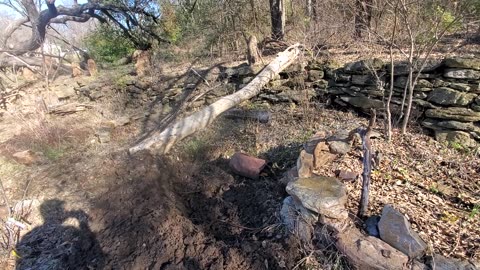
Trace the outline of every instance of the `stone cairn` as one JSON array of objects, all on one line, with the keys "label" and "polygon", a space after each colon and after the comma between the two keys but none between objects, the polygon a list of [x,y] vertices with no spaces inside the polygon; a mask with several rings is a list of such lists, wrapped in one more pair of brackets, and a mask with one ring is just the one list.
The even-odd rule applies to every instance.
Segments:
[{"label": "stone cairn", "polygon": [[[320,239],[329,243],[333,243],[339,252],[345,256],[352,265],[358,269],[480,269],[478,263],[447,258],[437,254],[426,257],[427,245],[416,232],[412,230],[409,222],[405,216],[390,205],[385,205],[380,216],[369,217],[364,224],[366,234],[354,225],[354,219],[345,207],[347,200],[346,188],[342,182],[335,178],[321,176],[314,173],[320,169],[331,165],[334,159],[350,151],[355,143],[359,143],[359,139],[351,135],[355,132],[348,133],[343,131],[327,138],[324,133],[317,133],[306,143],[298,158],[296,166],[289,170],[281,180],[286,186],[286,190],[289,196],[284,199],[280,214],[283,222],[289,232],[295,234],[304,244],[310,245],[317,225],[327,229],[328,233],[321,235]],[[346,173],[344,177],[350,177]]]}]

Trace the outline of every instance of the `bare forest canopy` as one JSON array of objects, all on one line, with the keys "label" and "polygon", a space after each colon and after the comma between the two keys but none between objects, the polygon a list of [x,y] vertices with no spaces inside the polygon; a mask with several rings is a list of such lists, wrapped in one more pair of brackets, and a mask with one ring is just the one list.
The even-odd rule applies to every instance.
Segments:
[{"label": "bare forest canopy", "polygon": [[[189,42],[194,39],[201,49],[213,48],[223,54],[228,51],[244,48],[246,42],[238,42],[254,35],[262,38],[285,39],[302,43],[315,48],[323,48],[329,44],[337,42],[346,44],[353,40],[367,39],[377,43],[387,43],[396,20],[402,27],[397,28],[397,44],[408,42],[412,34],[419,41],[438,39],[444,30],[448,33],[461,33],[466,37],[478,37],[480,29],[478,25],[480,11],[480,0],[445,1],[367,0],[329,1],[305,0],[276,0],[262,1],[256,0],[208,1],[190,0],[175,1],[169,0],[128,0],[90,1],[79,5],[76,0],[69,6],[58,5],[54,0],[41,1],[27,0],[0,0],[0,4],[17,13],[21,18],[8,21],[0,38],[0,47],[2,51],[17,56],[39,49],[45,40],[47,33],[58,31],[55,25],[64,25],[70,22],[84,23],[93,19],[103,24],[108,24],[131,42],[133,47],[146,50],[156,44]],[[29,39],[9,43],[10,37],[22,27],[30,27]]]}]

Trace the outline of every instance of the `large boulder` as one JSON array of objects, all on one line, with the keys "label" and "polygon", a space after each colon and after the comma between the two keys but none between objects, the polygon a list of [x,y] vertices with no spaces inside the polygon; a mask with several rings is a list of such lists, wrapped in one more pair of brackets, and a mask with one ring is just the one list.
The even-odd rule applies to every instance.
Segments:
[{"label": "large boulder", "polygon": [[480,269],[478,263],[468,262],[470,261],[464,261],[457,259],[447,258],[441,255],[437,254],[436,253],[433,257],[429,257],[427,260],[427,265],[428,263],[431,269],[446,270],[476,270]]},{"label": "large boulder", "polygon": [[451,107],[447,108],[428,109],[425,113],[426,116],[432,118],[455,120],[467,122],[471,122],[480,121],[480,112],[476,112],[472,110],[467,108],[455,107]]},{"label": "large boulder", "polygon": [[450,88],[445,87],[441,87],[435,89],[429,93],[427,100],[433,103],[446,106],[450,105],[459,106],[465,106],[473,102],[477,95],[472,93],[466,93],[457,91]]},{"label": "large boulder", "polygon": [[411,229],[410,224],[404,215],[389,205],[385,205],[382,211],[381,219],[378,224],[378,227],[381,239],[405,254],[412,259],[423,255],[428,245],[422,240],[418,234]]},{"label": "large boulder", "polygon": [[297,180],[288,184],[286,188],[287,193],[300,202],[306,208],[329,218],[344,220],[349,216],[345,206],[347,198],[345,186],[340,181],[335,178],[316,176],[317,177],[305,178],[300,178]]},{"label": "large boulder", "polygon": [[466,58],[455,57],[451,58],[448,58],[443,61],[443,64],[447,67],[452,68],[473,69],[480,70],[480,58]]}]

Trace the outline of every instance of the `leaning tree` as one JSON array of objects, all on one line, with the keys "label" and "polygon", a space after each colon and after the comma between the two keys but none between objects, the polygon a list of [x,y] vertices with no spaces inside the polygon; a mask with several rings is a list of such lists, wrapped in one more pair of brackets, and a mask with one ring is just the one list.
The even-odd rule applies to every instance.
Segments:
[{"label": "leaning tree", "polygon": [[[40,62],[31,59],[20,57],[26,53],[40,48],[45,40],[48,28],[53,24],[65,24],[68,22],[86,22],[91,19],[95,19],[102,23],[108,23],[113,25],[122,31],[126,38],[130,39],[135,46],[140,49],[149,49],[154,41],[163,42],[169,41],[157,34],[154,27],[158,23],[159,13],[157,2],[150,0],[109,0],[105,1],[90,0],[84,4],[77,4],[76,0],[73,6],[67,7],[55,5],[55,0],[46,0],[46,7],[42,11],[43,4],[40,0],[36,3],[35,0],[0,0],[0,4],[9,7],[22,15],[22,18],[13,21],[5,30],[2,37],[0,37],[0,50],[4,53],[0,58],[0,66],[10,65],[14,63],[20,65],[35,65]],[[29,27],[31,30],[30,36],[27,40],[10,44],[9,41],[13,34],[23,26]]]}]

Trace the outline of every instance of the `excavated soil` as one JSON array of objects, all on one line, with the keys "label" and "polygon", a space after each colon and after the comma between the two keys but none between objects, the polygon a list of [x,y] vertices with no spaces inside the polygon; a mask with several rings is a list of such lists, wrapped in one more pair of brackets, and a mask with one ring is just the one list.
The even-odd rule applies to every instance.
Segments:
[{"label": "excavated soil", "polygon": [[294,239],[285,238],[277,217],[275,216],[284,194],[282,189],[271,181],[258,181],[232,177],[226,170],[224,160],[194,168],[187,164],[171,161],[164,157],[156,158],[145,153],[140,156],[127,158],[127,165],[114,173],[122,176],[109,191],[92,200],[92,227],[98,227],[98,240],[104,252],[109,255],[105,258],[104,269],[273,269],[292,268],[301,255]]}]

